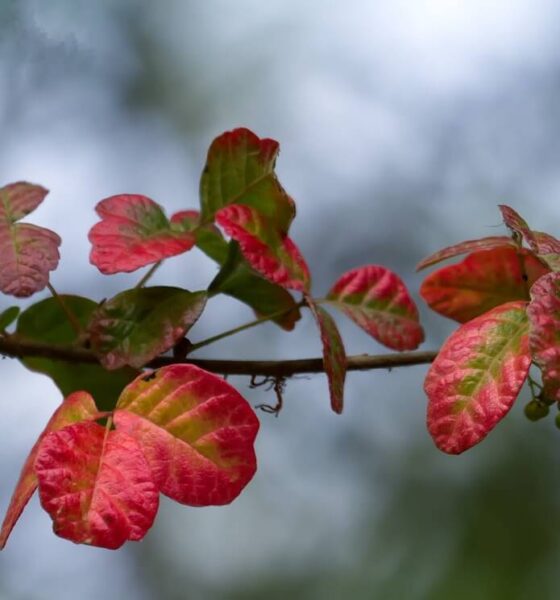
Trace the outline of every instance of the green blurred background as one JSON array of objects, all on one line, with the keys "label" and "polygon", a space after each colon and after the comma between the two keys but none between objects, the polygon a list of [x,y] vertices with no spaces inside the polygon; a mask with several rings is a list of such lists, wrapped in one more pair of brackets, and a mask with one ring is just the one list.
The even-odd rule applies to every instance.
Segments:
[{"label": "green blurred background", "polygon": [[[137,282],[139,274],[103,277],[88,262],[87,231],[96,220],[93,208],[98,200],[119,192],[145,193],[164,205],[168,213],[197,205],[198,180],[209,142],[221,132],[242,125],[281,142],[278,176],[299,207],[292,234],[310,263],[318,296],[345,270],[366,263],[383,263],[404,277],[419,303],[428,335],[424,348],[437,348],[454,325],[426,311],[416,292],[421,279],[413,267],[424,255],[458,240],[503,233],[496,205],[504,201],[518,209],[535,227],[559,235],[560,155],[560,6],[551,0],[473,0],[285,1],[167,0],[0,0],[0,182],[28,179],[52,190],[34,221],[54,229],[63,237],[62,261],[52,280],[58,290],[101,299]],[[425,430],[424,366],[405,369],[349,375],[344,416],[330,413],[326,381],[321,376],[290,380],[281,417],[259,414],[262,426],[257,445],[260,471],[241,497],[229,507],[194,509],[163,500],[156,524],[144,540],[115,553],[70,544],[53,536],[49,520],[34,498],[0,557],[0,599],[93,599],[231,600],[290,599],[557,599],[560,540],[555,523],[560,504],[560,436],[551,418],[532,425],[522,415],[527,393],[485,442],[459,458],[439,454]],[[0,421],[0,510],[5,510],[23,458],[61,397],[49,380],[7,360],[0,362],[2,417]],[[307,315],[289,335],[268,324],[208,348],[201,356],[272,358],[317,356],[321,346],[313,323]],[[203,287],[215,273],[215,265],[195,251],[167,261],[153,283]],[[197,340],[249,319],[251,311],[229,299],[215,299],[191,336]],[[347,321],[338,319],[349,353],[383,351],[378,345]],[[253,404],[274,399],[249,385],[244,377],[230,380]]]}]

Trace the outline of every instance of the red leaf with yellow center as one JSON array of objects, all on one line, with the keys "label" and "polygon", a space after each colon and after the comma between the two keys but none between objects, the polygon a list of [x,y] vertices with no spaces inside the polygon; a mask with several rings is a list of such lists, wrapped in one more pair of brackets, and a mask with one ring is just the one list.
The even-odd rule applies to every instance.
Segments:
[{"label": "red leaf with yellow center", "polygon": [[120,397],[114,417],[116,427],[137,439],[150,465],[156,482],[162,493],[181,503],[196,506],[227,504],[237,497],[256,472],[256,459],[253,446],[259,426],[258,420],[248,403],[234,388],[221,378],[192,365],[178,363],[141,376],[126,387]]},{"label": "red leaf with yellow center", "polygon": [[23,467],[0,531],[0,549],[3,549],[14,526],[37,486],[37,478],[34,471],[34,465],[40,443],[47,433],[57,430],[71,423],[93,418],[98,412],[93,398],[86,392],[75,392],[68,396],[54,413],[29,454]]},{"label": "red leaf with yellow center", "polygon": [[468,240],[442,249],[436,252],[424,259],[417,265],[416,270],[419,271],[447,259],[460,255],[476,251],[485,250],[506,246],[516,246],[510,237],[504,236],[492,236],[474,240]]},{"label": "red leaf with yellow center", "polygon": [[348,271],[335,283],[327,296],[327,301],[341,310],[359,326],[381,343],[390,348],[398,350],[414,350],[424,339],[424,333],[419,321],[417,308],[402,280],[395,273],[384,267],[373,264]]},{"label": "red leaf with yellow center", "polygon": [[223,207],[233,204],[241,204],[251,206],[267,217],[282,233],[286,234],[295,215],[295,203],[281,186],[274,172],[275,163],[279,150],[279,143],[270,139],[260,139],[248,129],[239,128],[232,131],[226,132],[215,139],[209,148],[207,161],[201,178],[200,191],[203,223],[209,223],[214,219],[214,215]]},{"label": "red leaf with yellow center", "polygon": [[484,313],[494,307],[513,300],[529,300],[529,288],[537,279],[549,271],[533,254],[526,250],[505,247],[471,253],[459,263],[442,268],[429,275],[421,285],[420,294],[429,306],[438,313],[462,323]]},{"label": "red leaf with yellow center", "polygon": [[251,266],[269,280],[286,288],[305,292],[309,290],[310,282],[310,275],[308,267],[298,248],[289,237],[281,233],[270,220],[252,207],[241,205],[231,205],[220,210],[216,215],[216,221],[230,236],[238,242],[244,256]]},{"label": "red leaf with yellow center", "polygon": [[526,378],[531,362],[529,347],[529,325],[526,313],[526,302],[518,301],[501,305],[461,326],[445,342],[426,376],[424,388],[429,400],[427,417],[428,429],[438,448],[450,454],[459,454],[481,441],[510,410]]},{"label": "red leaf with yellow center", "polygon": [[96,210],[101,220],[92,227],[88,236],[92,246],[90,261],[104,274],[133,271],[141,267],[190,250],[195,242],[195,236],[189,231],[180,231],[172,227],[159,204],[144,195],[122,194],[104,199],[97,204]]},{"label": "red leaf with yellow center", "polygon": [[531,289],[531,296],[532,300],[527,310],[530,323],[530,346],[534,361],[541,367],[545,396],[551,400],[560,401],[560,273],[550,273],[537,281]]},{"label": "red leaf with yellow center", "polygon": [[335,322],[329,313],[320,306],[315,303],[312,298],[308,297],[307,300],[308,305],[319,327],[323,349],[323,361],[324,369],[328,379],[331,404],[332,410],[336,413],[341,414],[343,410],[344,385],[346,374],[346,365],[347,359],[343,342]]},{"label": "red leaf with yellow center", "polygon": [[44,288],[49,280],[49,273],[57,267],[60,255],[58,249],[61,243],[60,237],[51,230],[31,224],[17,222],[31,212],[42,202],[48,191],[40,186],[23,182],[18,182],[0,188],[0,291],[18,297],[27,297]]},{"label": "red leaf with yellow center", "polygon": [[52,516],[54,533],[73,542],[113,549],[118,548],[128,540],[141,540],[153,523],[159,505],[159,493],[148,464],[137,441],[132,437],[120,431],[110,430],[93,422],[83,422],[68,426],[56,432],[47,434],[40,445],[35,464],[35,468],[39,483],[39,494],[42,506]]}]

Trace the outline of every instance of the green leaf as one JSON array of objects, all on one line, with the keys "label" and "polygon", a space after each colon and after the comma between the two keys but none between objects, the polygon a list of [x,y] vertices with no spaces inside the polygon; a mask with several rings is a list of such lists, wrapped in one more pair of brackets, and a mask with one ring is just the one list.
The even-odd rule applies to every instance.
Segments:
[{"label": "green leaf", "polygon": [[[95,399],[100,410],[110,410],[114,407],[122,389],[137,375],[137,371],[129,367],[109,372],[99,365],[71,363],[66,361],[43,358],[25,358],[20,361],[30,370],[50,376],[65,397],[77,390],[88,391]],[[31,306],[20,315],[15,333],[28,340],[58,345],[69,345],[77,341],[77,336],[55,298],[48,298]],[[77,296],[60,296],[68,308],[76,317],[84,329],[88,326],[91,316],[97,305],[93,300]]]},{"label": "green leaf", "polygon": [[17,306],[12,306],[0,313],[0,331],[4,330],[9,326],[16,320],[20,313],[20,308]]},{"label": "green leaf", "polygon": [[291,222],[295,215],[295,203],[281,186],[274,172],[275,163],[279,150],[279,143],[270,139],[260,139],[248,129],[240,128],[223,134],[215,139],[210,146],[206,164],[201,178],[200,191],[202,214],[202,222],[207,223],[213,221],[215,213],[222,208],[234,203],[251,206],[271,220],[283,233],[287,233]]},{"label": "green leaf", "polygon": [[93,314],[89,328],[93,349],[99,356],[104,367],[111,370],[127,365],[139,368],[160,354],[172,348],[178,340],[182,338],[199,317],[204,309],[207,298],[206,292],[190,292],[174,287],[159,286],[127,290],[119,294],[99,307]]}]

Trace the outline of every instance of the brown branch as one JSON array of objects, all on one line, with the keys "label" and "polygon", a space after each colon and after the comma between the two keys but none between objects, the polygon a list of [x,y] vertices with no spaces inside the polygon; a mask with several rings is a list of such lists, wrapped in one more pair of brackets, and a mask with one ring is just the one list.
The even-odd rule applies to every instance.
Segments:
[{"label": "brown branch", "polygon": [[[227,375],[250,375],[280,377],[289,377],[293,375],[324,372],[323,359],[319,358],[288,360],[251,360],[181,359],[165,356],[161,356],[148,363],[146,367],[156,368],[171,364],[184,363],[193,364],[211,372]],[[39,357],[62,360],[74,363],[99,363],[98,359],[92,351],[84,348],[54,345],[18,339],[14,336],[0,337],[0,354],[16,358]],[[431,363],[437,355],[436,350],[375,355],[356,355],[347,357],[347,371],[354,371],[380,369],[389,369],[406,366]]]}]

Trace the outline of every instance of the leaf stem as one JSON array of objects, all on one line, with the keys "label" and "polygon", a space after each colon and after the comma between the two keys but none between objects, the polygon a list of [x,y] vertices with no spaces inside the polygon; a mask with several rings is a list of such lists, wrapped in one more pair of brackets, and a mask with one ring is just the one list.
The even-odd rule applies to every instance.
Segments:
[{"label": "leaf stem", "polygon": [[192,345],[189,349],[189,353],[225,338],[279,317],[287,315],[293,311],[304,306],[306,302],[302,301],[295,306],[288,309],[283,309],[270,314],[263,316],[239,326],[225,331],[221,333],[202,340]]},{"label": "leaf stem", "polygon": [[153,265],[152,266],[145,274],[140,280],[135,287],[135,289],[138,289],[144,287],[144,286],[149,280],[156,271],[161,265],[163,261],[160,260]]},{"label": "leaf stem", "polygon": [[47,285],[49,290],[56,301],[65,315],[71,326],[79,338],[83,332],[82,327],[76,316],[74,314],[69,308],[62,298],[57,292],[50,282]]}]

